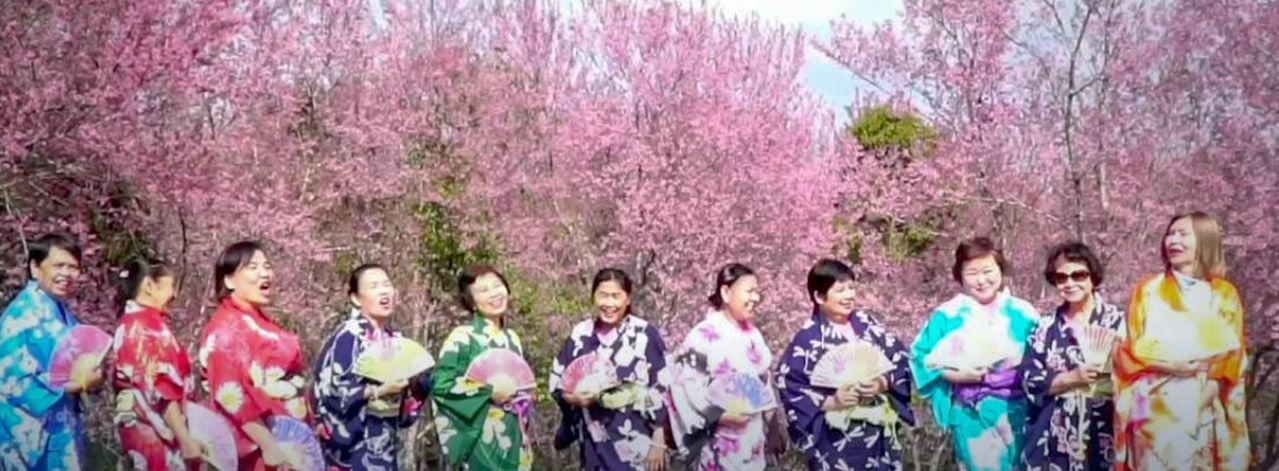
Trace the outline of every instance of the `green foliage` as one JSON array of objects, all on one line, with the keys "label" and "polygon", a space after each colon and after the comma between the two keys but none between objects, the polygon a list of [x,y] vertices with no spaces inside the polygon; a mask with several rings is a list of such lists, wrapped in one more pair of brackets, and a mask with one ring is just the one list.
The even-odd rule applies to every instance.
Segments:
[{"label": "green foliage", "polygon": [[[431,276],[435,288],[444,292],[452,291],[452,282],[460,270],[468,265],[478,263],[493,263],[499,259],[500,252],[491,238],[484,234],[473,235],[464,233],[459,226],[458,219],[446,205],[440,203],[428,202],[417,205],[413,211],[422,225],[422,255],[419,263]],[[468,244],[468,239],[476,239],[478,243]]]},{"label": "green foliage", "polygon": [[931,147],[938,135],[936,130],[914,113],[896,111],[885,105],[880,105],[863,108],[854,122],[849,125],[848,132],[857,139],[858,143],[867,150],[907,150],[922,146]]},{"label": "green foliage", "polygon": [[926,224],[915,222],[905,222],[886,225],[883,234],[883,240],[888,256],[895,261],[900,262],[917,257],[922,254],[933,245],[937,238],[936,232]]}]

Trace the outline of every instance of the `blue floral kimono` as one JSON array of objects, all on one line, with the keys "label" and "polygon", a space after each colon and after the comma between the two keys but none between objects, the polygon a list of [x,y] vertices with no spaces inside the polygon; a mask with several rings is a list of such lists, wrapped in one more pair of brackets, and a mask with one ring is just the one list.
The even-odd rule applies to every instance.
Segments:
[{"label": "blue floral kimono", "polygon": [[[901,469],[901,448],[896,429],[903,424],[914,425],[914,415],[910,405],[912,387],[909,366],[909,353],[905,345],[866,313],[859,310],[850,315],[848,324],[834,325],[818,310],[793,339],[784,352],[779,366],[777,383],[782,403],[787,415],[789,435],[794,442],[804,452],[809,470],[873,470],[880,471]],[[811,385],[810,380],[815,364],[832,348],[859,339],[877,347],[896,367],[884,376],[889,386],[887,391],[865,405],[843,411],[823,412],[820,405],[836,390]]]},{"label": "blue floral kimono", "polygon": [[[621,323],[606,333],[597,330],[597,320],[593,318],[576,324],[553,364],[550,382],[550,389],[561,410],[563,416],[556,442],[558,448],[565,448],[574,441],[580,440],[582,469],[587,471],[644,469],[652,443],[651,437],[656,427],[666,427],[667,419],[663,398],[667,388],[665,346],[656,328],[644,320],[628,314]],[[560,384],[563,371],[574,359],[592,352],[610,359],[617,368],[617,376],[623,385],[601,395],[597,402],[585,409],[570,405],[564,399]]]},{"label": "blue floral kimono", "polygon": [[65,304],[56,300],[41,289],[36,281],[32,279],[6,308],[0,320],[0,462],[5,470],[80,470],[84,446],[83,430],[77,399],[49,383],[48,370],[54,349],[63,335],[79,322]]},{"label": "blue floral kimono", "polygon": [[[1111,469],[1115,459],[1113,424],[1114,409],[1113,388],[1103,381],[1092,397],[1085,397],[1084,391],[1076,390],[1053,396],[1049,392],[1052,383],[1058,375],[1069,372],[1084,363],[1080,346],[1064,317],[1067,306],[1063,305],[1045,317],[1032,335],[1021,369],[1022,379],[1030,403],[1022,468],[1028,471],[1082,471],[1098,469]],[[1120,309],[1097,298],[1087,323],[1104,327],[1122,336],[1124,331],[1124,314]]]},{"label": "blue floral kimono", "polygon": [[[965,294],[958,295],[935,310],[912,346],[911,370],[921,396],[929,400],[934,418],[939,425],[950,432],[958,461],[963,469],[970,471],[1009,471],[1019,463],[1027,411],[1026,400],[1018,372],[1027,340],[1040,321],[1035,308],[1025,301],[1011,296],[1005,290],[994,302],[993,312]],[[943,368],[929,363],[929,355],[943,343],[954,344],[947,335],[966,327],[964,337],[985,334],[983,339],[962,338],[975,344],[979,340],[1012,345],[1010,356],[993,367],[980,384],[953,386],[942,377]]]},{"label": "blue floral kimono", "polygon": [[322,446],[328,465],[345,469],[368,469],[391,470],[397,469],[396,457],[400,447],[399,429],[410,426],[420,415],[423,403],[431,387],[430,376],[425,373],[412,380],[406,392],[398,397],[369,401],[364,395],[365,388],[376,383],[353,373],[356,360],[371,343],[402,336],[386,325],[379,329],[358,311],[354,311],[350,319],[344,322],[319,352],[314,368],[316,380],[314,387],[316,417],[322,425]]}]

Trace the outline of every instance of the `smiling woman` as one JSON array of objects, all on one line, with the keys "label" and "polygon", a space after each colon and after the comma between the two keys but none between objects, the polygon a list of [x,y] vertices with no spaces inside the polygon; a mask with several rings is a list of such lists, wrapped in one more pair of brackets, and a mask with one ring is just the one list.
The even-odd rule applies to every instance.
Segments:
[{"label": "smiling woman", "polygon": [[274,273],[263,245],[253,241],[243,241],[228,246],[218,258],[214,269],[215,290],[219,305],[203,332],[198,357],[214,408],[228,418],[235,427],[241,469],[261,469],[286,465],[294,469],[303,469],[301,463],[286,463],[286,453],[268,431],[270,416],[283,415],[309,421],[309,412],[305,399],[304,366],[298,337],[280,326],[262,310],[272,299]]},{"label": "smiling woman", "polygon": [[952,275],[963,291],[935,310],[912,345],[912,370],[920,395],[930,400],[934,417],[938,424],[951,432],[958,461],[971,470],[1009,470],[1016,466],[1020,452],[1027,409],[1017,368],[1022,360],[1025,341],[1037,324],[1039,316],[1030,304],[1009,294],[1004,288],[1004,277],[1007,267],[1003,254],[990,239],[982,237],[963,241],[956,249]]}]

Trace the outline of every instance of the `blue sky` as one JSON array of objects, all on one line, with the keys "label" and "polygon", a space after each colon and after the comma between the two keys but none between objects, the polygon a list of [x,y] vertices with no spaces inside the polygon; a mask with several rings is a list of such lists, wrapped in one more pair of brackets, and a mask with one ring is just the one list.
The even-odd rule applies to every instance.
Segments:
[{"label": "blue sky", "polygon": [[[844,16],[867,25],[894,18],[901,10],[901,0],[681,0],[686,4],[699,5],[704,3],[732,14],[757,14],[762,18],[798,26],[814,38],[828,38],[830,34],[830,20]],[[836,114],[842,121],[845,117],[844,106],[850,103],[858,87],[854,78],[819,52],[810,47],[807,55],[804,76],[805,82]]]}]

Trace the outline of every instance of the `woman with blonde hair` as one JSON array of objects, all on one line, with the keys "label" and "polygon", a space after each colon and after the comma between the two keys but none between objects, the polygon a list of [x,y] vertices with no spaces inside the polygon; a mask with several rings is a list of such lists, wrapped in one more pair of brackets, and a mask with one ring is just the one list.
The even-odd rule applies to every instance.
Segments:
[{"label": "woman with blonde hair", "polygon": [[1167,225],[1162,245],[1163,272],[1143,279],[1136,287],[1131,298],[1126,325],[1127,341],[1120,346],[1115,363],[1115,395],[1116,470],[1175,469],[1245,470],[1249,465],[1249,440],[1245,414],[1245,370],[1247,362],[1243,326],[1243,308],[1235,288],[1225,277],[1226,267],[1218,221],[1200,211],[1174,216]]}]

